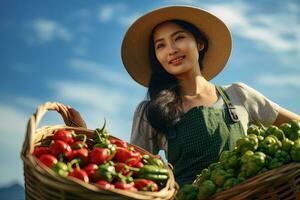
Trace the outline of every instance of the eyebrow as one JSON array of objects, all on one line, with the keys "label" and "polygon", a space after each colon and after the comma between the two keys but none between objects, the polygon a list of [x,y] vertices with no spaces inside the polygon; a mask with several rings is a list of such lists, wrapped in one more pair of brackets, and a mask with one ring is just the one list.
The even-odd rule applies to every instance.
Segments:
[{"label": "eyebrow", "polygon": [[[179,31],[175,31],[175,32],[171,34],[171,38],[172,37],[177,34],[183,32],[187,32],[183,30],[177,30]],[[156,40],[155,39],[154,44],[155,44],[160,41],[165,40],[162,38],[160,38]]]}]

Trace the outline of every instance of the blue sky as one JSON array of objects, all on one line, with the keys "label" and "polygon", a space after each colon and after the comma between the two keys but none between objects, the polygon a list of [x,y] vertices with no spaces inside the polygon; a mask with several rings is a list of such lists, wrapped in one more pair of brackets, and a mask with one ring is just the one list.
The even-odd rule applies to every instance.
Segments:
[{"label": "blue sky", "polygon": [[[232,55],[225,69],[219,76],[211,81],[216,84],[225,85],[234,82],[243,82],[256,89],[275,102],[288,109],[300,114],[300,70],[299,66],[300,56],[300,5],[298,1],[291,1],[267,0],[255,1],[161,0],[142,0],[114,1],[102,0],[45,1],[33,0],[29,1],[7,0],[2,0],[0,10],[0,130],[1,137],[0,144],[1,155],[0,186],[14,181],[23,182],[22,163],[19,156],[25,134],[27,121],[38,105],[48,101],[57,101],[70,105],[80,111],[89,128],[93,129],[102,125],[104,117],[107,121],[107,128],[113,135],[128,141],[130,134],[133,113],[136,106],[145,96],[147,90],[134,82],[126,72],[121,61],[120,50],[122,38],[128,27],[135,18],[150,10],[161,6],[173,4],[184,4],[198,6],[210,11],[225,21],[232,32],[233,38],[233,50]],[[58,124],[63,122],[55,112],[49,112],[42,121],[40,126]]]}]

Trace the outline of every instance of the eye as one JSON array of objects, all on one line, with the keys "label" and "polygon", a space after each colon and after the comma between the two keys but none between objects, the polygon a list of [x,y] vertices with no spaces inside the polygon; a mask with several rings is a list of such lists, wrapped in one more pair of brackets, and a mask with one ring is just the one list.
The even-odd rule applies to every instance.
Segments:
[{"label": "eye", "polygon": [[180,40],[186,37],[183,35],[178,35],[175,39],[175,41]]},{"label": "eye", "polygon": [[159,43],[156,45],[156,49],[159,49],[164,47],[164,44],[163,43]]}]

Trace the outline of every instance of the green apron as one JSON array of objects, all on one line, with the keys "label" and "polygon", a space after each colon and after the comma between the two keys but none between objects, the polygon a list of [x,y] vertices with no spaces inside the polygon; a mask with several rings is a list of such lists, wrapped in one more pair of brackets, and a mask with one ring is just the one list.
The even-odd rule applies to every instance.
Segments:
[{"label": "green apron", "polygon": [[200,106],[194,107],[184,114],[183,118],[172,128],[168,132],[167,136],[168,142],[168,161],[173,165],[174,169],[173,171],[177,182],[180,185],[192,183],[196,177],[196,175],[200,173],[202,169],[207,168],[210,164],[219,160],[220,153],[225,150],[230,150],[234,148],[237,139],[245,135],[243,128],[235,112],[235,108],[231,103],[223,88],[216,86],[217,91],[223,99],[226,106],[225,108],[215,108]]}]

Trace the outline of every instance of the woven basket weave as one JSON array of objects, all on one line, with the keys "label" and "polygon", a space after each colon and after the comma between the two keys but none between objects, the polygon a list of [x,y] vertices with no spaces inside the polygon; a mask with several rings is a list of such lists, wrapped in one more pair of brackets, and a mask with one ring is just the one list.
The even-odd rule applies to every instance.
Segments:
[{"label": "woven basket weave", "polygon": [[[24,167],[25,191],[26,199],[45,200],[61,199],[68,200],[80,200],[84,199],[89,200],[123,200],[134,199],[145,200],[150,199],[161,200],[174,199],[178,188],[178,186],[174,179],[174,176],[170,167],[171,166],[165,165],[169,172],[169,178],[165,187],[157,192],[142,192],[144,191],[132,192],[118,189],[106,190],[101,189],[92,183],[88,184],[71,177],[64,177],[60,176],[51,170],[42,167],[37,163],[39,162],[35,157],[30,154],[34,151],[34,146],[47,136],[52,135],[55,130],[60,129],[74,130],[77,133],[92,134],[94,130],[91,130],[79,127],[72,127],[72,123],[70,115],[63,105],[55,102],[48,102],[40,106],[39,106],[35,114],[32,115],[28,122],[27,130],[21,154],[21,157],[23,161]],[[66,125],[49,126],[45,126],[38,129],[37,128],[40,121],[48,110],[54,110],[60,113],[63,118]],[[129,146],[133,146],[138,151],[144,154],[153,155],[141,148],[137,146],[129,144]]]},{"label": "woven basket weave", "polygon": [[210,200],[258,200],[300,200],[300,163],[291,163],[269,171],[265,172],[246,181],[232,188],[216,194],[209,199]]}]

